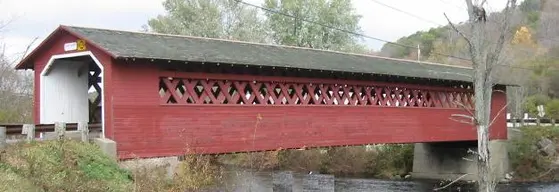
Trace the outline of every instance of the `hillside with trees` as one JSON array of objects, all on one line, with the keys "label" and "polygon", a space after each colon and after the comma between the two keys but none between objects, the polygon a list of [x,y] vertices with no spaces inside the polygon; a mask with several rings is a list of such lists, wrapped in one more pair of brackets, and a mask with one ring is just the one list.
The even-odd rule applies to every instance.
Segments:
[{"label": "hillside with trees", "polygon": [[[509,100],[512,101],[508,108],[509,112],[519,118],[523,112],[529,113],[532,118],[537,114],[536,105],[547,105],[547,117],[558,116],[554,110],[558,102],[553,100],[559,98],[559,30],[556,26],[559,22],[559,1],[541,0],[524,0],[518,7],[511,20],[511,30],[508,34],[511,40],[505,44],[503,56],[506,60],[502,64],[513,69],[523,71],[522,76],[514,77],[523,86],[509,88]],[[470,66],[471,62],[467,59],[470,55],[466,41],[448,25],[424,31],[420,31],[397,40],[395,43],[420,47],[420,60],[425,61],[464,66]],[[417,49],[391,44],[385,44],[381,50],[380,55],[388,57],[410,59],[417,60]],[[503,12],[493,12],[488,15],[486,25],[490,32],[489,37],[497,37],[499,30],[497,26],[503,19]],[[455,25],[462,31],[468,32],[470,23]],[[507,75],[505,72],[497,75]],[[489,44],[496,42],[485,42]]]}]

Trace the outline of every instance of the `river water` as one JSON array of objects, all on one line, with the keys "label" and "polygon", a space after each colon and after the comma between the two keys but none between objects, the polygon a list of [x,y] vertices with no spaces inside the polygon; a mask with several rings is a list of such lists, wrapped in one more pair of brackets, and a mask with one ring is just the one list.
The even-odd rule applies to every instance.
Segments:
[{"label": "river water", "polygon": [[[403,181],[351,178],[334,178],[334,188],[336,192],[367,192],[371,191],[388,192],[398,192],[402,191],[419,192],[426,192],[431,191],[438,186],[436,181],[419,181],[415,180]],[[252,172],[244,170],[236,170],[234,171],[228,171],[220,188],[214,191],[250,192],[273,192],[272,172]],[[559,192],[559,183],[533,183],[529,184],[501,184],[497,187],[499,192]],[[293,176],[293,192],[303,191],[303,183],[307,175],[294,173]],[[463,192],[476,191],[473,185],[467,186],[459,186],[453,185],[439,191],[450,191]]]}]

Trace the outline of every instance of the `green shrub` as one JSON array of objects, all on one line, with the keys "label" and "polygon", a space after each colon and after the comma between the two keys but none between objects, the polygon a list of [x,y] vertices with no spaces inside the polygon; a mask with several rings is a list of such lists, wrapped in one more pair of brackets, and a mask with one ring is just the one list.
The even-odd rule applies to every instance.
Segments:
[{"label": "green shrub", "polygon": [[305,150],[285,150],[279,151],[278,156],[279,169],[284,170],[289,170],[297,172],[302,172],[317,171],[324,172],[322,164],[323,164],[324,156],[320,151],[320,149],[309,149]]},{"label": "green shrub", "polygon": [[348,176],[365,176],[367,172],[370,162],[376,157],[376,153],[373,151],[367,151],[365,146],[351,146],[347,147],[338,147],[332,148],[327,150],[327,152],[324,156],[322,170],[327,173],[345,177]]},{"label": "green shrub", "polygon": [[227,154],[219,156],[219,161],[223,163],[237,166],[243,168],[259,170],[271,170],[279,168],[279,160],[278,158],[279,150],[275,150],[277,151],[273,151],[253,152],[247,153]]},{"label": "green shrub", "polygon": [[547,138],[557,143],[559,142],[559,127],[544,127],[530,126],[521,128],[521,134],[520,136],[509,141],[509,157],[511,162],[512,170],[514,171],[516,180],[525,181],[557,180],[558,178],[555,173],[550,172],[553,163],[556,159],[556,157],[542,155],[537,148],[537,143],[543,138]]},{"label": "green shrub", "polygon": [[293,149],[277,151],[250,153],[244,153],[229,155],[224,155],[220,157],[220,161],[232,165],[246,168],[250,166],[252,157],[253,168],[264,170],[278,169],[306,173],[313,171],[325,174],[332,174],[339,177],[352,177],[356,176],[360,177],[393,178],[398,175],[403,176],[411,172],[413,160],[413,144],[388,144],[386,145],[380,145],[375,148],[377,150],[366,150],[365,146],[332,147],[324,149],[313,149],[299,150]]},{"label": "green shrub", "polygon": [[545,107],[546,113],[547,116],[554,119],[559,119],[559,99],[554,99],[546,103]]},{"label": "green shrub", "polygon": [[550,99],[548,96],[544,95],[535,95],[528,97],[525,101],[523,105],[524,105],[524,109],[525,109],[527,113],[533,116],[537,116],[538,114],[537,106],[541,105],[545,105]]},{"label": "green shrub", "polygon": [[402,176],[407,174],[412,171],[414,144],[387,144],[378,147],[377,152],[376,158],[373,159],[372,165],[369,171],[374,177],[381,178],[391,178],[396,175]]}]

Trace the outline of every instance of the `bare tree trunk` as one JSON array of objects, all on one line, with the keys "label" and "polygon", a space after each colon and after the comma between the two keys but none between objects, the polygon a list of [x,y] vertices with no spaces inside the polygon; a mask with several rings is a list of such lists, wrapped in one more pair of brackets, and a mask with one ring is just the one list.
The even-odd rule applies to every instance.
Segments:
[{"label": "bare tree trunk", "polygon": [[477,166],[478,168],[479,179],[478,183],[479,187],[478,191],[482,192],[488,191],[492,191],[493,181],[491,174],[489,144],[489,138],[490,118],[492,94],[492,87],[490,77],[488,71],[482,64],[475,68],[476,76],[474,80],[475,102],[475,118],[477,121],[478,152]]},{"label": "bare tree trunk", "polygon": [[490,164],[489,137],[490,128],[493,121],[491,117],[491,105],[494,82],[492,78],[495,66],[500,65],[503,60],[501,57],[503,48],[505,43],[505,35],[508,31],[510,18],[513,13],[516,4],[516,0],[508,0],[505,10],[505,17],[500,30],[500,34],[495,46],[490,45],[493,41],[487,38],[486,22],[477,20],[479,12],[474,10],[482,6],[487,1],[483,0],[479,5],[474,5],[471,0],[465,0],[468,8],[470,30],[470,34],[465,34],[460,31],[452,24],[448,18],[450,25],[468,42],[473,70],[473,79],[475,103],[474,123],[477,129],[478,147],[477,157],[478,181],[478,192],[491,192],[495,191],[496,183]]}]

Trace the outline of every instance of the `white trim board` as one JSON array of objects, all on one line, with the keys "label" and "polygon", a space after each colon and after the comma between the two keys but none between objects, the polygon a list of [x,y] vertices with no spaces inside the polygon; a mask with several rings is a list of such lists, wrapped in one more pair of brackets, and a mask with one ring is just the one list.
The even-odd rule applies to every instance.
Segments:
[{"label": "white trim board", "polygon": [[102,112],[101,110],[102,122],[102,126],[101,124],[102,130],[101,137],[105,139],[105,111],[106,107],[105,98],[105,85],[104,81],[105,79],[104,75],[105,75],[103,66],[99,60],[95,56],[91,51],[85,51],[81,52],[62,54],[52,55],[41,72],[40,75],[40,108],[39,113],[40,117],[39,119],[41,124],[43,120],[45,115],[43,111],[45,102],[44,101],[45,90],[44,88],[43,77],[48,75],[55,61],[59,59],[69,58],[83,56],[90,56],[97,66],[100,68],[102,76],[101,81],[102,87],[101,94]]}]

